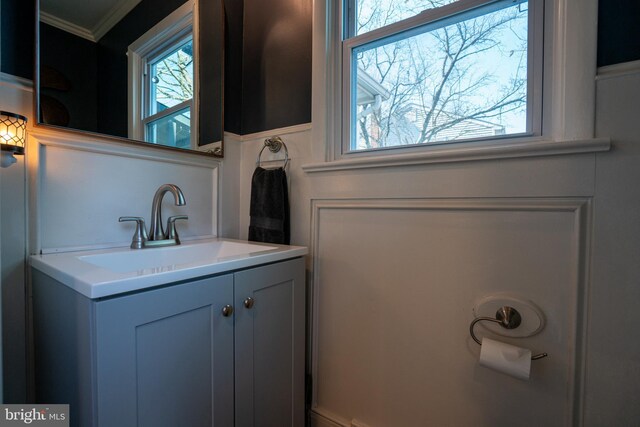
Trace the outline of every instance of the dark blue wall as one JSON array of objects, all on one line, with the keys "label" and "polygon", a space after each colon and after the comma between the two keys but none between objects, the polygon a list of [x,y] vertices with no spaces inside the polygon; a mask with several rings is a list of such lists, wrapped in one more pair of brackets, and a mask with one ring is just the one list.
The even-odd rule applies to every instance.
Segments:
[{"label": "dark blue wall", "polygon": [[243,0],[224,0],[224,33],[225,47],[224,58],[225,62],[224,85],[224,129],[235,134],[242,134],[241,122],[242,112],[242,75],[243,63],[242,59],[243,55]]},{"label": "dark blue wall", "polygon": [[244,0],[242,98],[241,135],[282,127],[311,122],[311,90],[312,0]]},{"label": "dark blue wall", "polygon": [[0,3],[0,26],[1,30],[0,39],[0,71],[12,75],[29,79],[33,79],[33,60],[35,47],[34,43],[35,29],[34,25],[35,19],[35,2],[28,0],[2,0]]},{"label": "dark blue wall", "polygon": [[199,90],[200,94],[199,115],[199,145],[204,145],[222,140],[223,120],[223,107],[221,102],[210,102],[210,100],[220,100],[223,96],[223,89],[220,84],[224,74],[221,64],[223,53],[221,46],[224,35],[220,30],[223,25],[222,0],[208,0],[199,2],[199,12],[200,16],[199,35],[200,42],[199,69],[200,83]]},{"label": "dark blue wall", "polygon": [[46,48],[42,49],[40,58],[41,68],[48,67],[61,74],[70,84],[69,90],[50,89],[41,84],[41,94],[51,97],[62,103],[69,113],[70,121],[66,126],[76,129],[92,131],[97,131],[97,95],[98,83],[96,66],[97,52],[97,45],[93,42],[74,35],[49,25],[41,23],[40,28],[41,40],[46,40]]},{"label": "dark blue wall", "polygon": [[598,33],[598,67],[636,60],[640,60],[640,0],[599,0]]}]

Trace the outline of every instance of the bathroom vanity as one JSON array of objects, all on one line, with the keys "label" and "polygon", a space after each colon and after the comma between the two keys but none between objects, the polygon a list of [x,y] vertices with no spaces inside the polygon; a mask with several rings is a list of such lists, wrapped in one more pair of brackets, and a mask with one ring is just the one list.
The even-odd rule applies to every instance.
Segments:
[{"label": "bathroom vanity", "polygon": [[33,256],[31,260],[33,286],[37,403],[70,403],[71,425],[82,426],[274,426],[304,426],[304,359],[305,300],[304,259],[307,248],[257,244],[219,239],[172,247],[140,250],[124,249]]}]

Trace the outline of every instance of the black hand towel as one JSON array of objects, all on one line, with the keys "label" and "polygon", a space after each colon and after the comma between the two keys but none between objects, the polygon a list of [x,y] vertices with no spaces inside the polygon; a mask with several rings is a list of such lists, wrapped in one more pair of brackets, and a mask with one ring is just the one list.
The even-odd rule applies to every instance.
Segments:
[{"label": "black hand towel", "polygon": [[283,168],[269,169],[257,167],[252,178],[250,209],[250,222],[248,239],[252,241],[281,244],[290,244],[289,204],[286,172]]}]

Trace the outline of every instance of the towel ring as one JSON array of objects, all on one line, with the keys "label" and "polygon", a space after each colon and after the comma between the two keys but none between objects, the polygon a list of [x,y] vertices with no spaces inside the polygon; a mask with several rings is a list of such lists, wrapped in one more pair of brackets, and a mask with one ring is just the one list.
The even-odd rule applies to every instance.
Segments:
[{"label": "towel ring", "polygon": [[[481,321],[488,321],[497,323],[502,327],[506,329],[514,329],[520,326],[522,319],[521,315],[515,308],[508,306],[503,306],[496,313],[496,318],[486,317],[477,317],[470,323],[469,331],[472,338],[477,344],[482,345],[481,341],[475,336],[474,329],[475,324]],[[538,360],[548,356],[548,353],[541,353],[531,357],[532,360]]]},{"label": "towel ring", "polygon": [[285,152],[284,164],[283,169],[287,168],[289,162],[289,158],[287,146],[279,136],[275,136],[270,138],[265,139],[264,144],[257,157],[256,163],[256,167],[259,167],[261,162],[261,156],[265,148],[269,148],[272,153],[278,153],[283,147]]}]

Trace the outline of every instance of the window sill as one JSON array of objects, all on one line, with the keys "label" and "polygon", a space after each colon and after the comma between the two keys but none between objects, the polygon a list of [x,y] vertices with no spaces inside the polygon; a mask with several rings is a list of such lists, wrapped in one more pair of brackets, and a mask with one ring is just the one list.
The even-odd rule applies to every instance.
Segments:
[{"label": "window sill", "polygon": [[502,144],[496,144],[487,146],[437,147],[420,153],[368,156],[327,162],[313,163],[302,165],[302,169],[308,173],[391,167],[432,164],[449,163],[502,159],[566,155],[610,151],[611,143],[609,138],[594,138],[589,139],[566,141],[548,141]]}]

